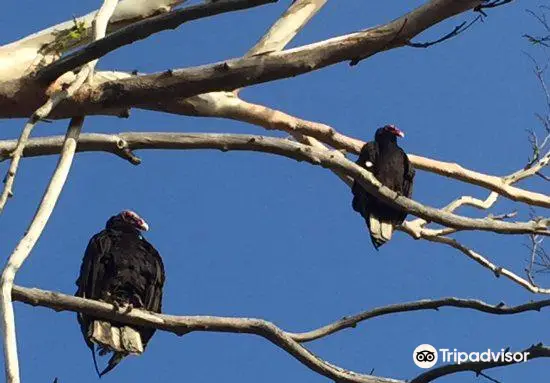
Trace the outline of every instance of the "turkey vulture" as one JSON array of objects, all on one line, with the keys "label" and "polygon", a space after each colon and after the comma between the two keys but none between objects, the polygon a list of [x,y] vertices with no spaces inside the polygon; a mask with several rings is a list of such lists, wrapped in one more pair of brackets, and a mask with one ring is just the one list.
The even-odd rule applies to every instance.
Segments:
[{"label": "turkey vulture", "polygon": [[[404,133],[393,125],[386,125],[376,131],[374,141],[367,142],[363,147],[356,163],[372,173],[381,183],[399,194],[410,198],[412,194],[412,188],[415,172],[405,153],[397,144],[397,137],[404,137]],[[352,208],[362,215],[369,229],[373,245],[377,249],[391,239],[394,227],[401,224],[404,220],[407,213],[390,206],[369,194],[358,182],[354,182],[352,189],[353,197]]]},{"label": "turkey vulture", "polygon": [[[86,249],[82,263],[79,277],[76,282],[78,289],[75,296],[111,303],[116,307],[139,308],[155,312],[161,312],[162,291],[165,278],[163,262],[158,252],[139,232],[148,230],[148,224],[133,211],[125,210],[107,221],[105,229],[92,237]],[[108,322],[80,313],[77,317],[86,343],[92,352],[95,369],[100,377],[110,371],[126,356],[130,354],[137,355],[141,354],[154,333],[155,329]],[[96,344],[100,355],[112,352],[113,354],[106,368],[100,373],[97,366],[95,351]]]}]

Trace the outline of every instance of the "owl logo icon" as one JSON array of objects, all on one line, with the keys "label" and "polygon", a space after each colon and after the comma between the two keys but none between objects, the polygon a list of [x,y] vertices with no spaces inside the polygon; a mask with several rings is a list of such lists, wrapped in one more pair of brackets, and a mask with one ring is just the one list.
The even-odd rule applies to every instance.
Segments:
[{"label": "owl logo icon", "polygon": [[425,369],[433,367],[437,363],[438,357],[437,351],[432,345],[426,344],[420,344],[413,352],[413,362],[419,367]]}]

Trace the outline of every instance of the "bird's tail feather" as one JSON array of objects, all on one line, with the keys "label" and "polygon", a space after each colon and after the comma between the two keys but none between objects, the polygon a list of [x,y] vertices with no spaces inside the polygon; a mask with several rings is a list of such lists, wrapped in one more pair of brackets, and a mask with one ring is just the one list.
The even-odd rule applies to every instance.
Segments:
[{"label": "bird's tail feather", "polygon": [[114,369],[126,355],[126,354],[121,353],[117,352],[114,352],[108,363],[107,367],[100,373],[99,374],[100,378],[107,373]]},{"label": "bird's tail feather", "polygon": [[369,217],[369,227],[373,244],[375,247],[377,249],[385,243],[391,239],[393,231],[393,225],[388,222],[380,221],[376,215],[372,214]]},{"label": "bird's tail feather", "polygon": [[140,333],[134,329],[128,326],[117,327],[108,322],[99,320],[94,320],[92,330],[91,341],[110,351],[138,355],[142,353],[144,349]]},{"label": "bird's tail feather", "polygon": [[98,370],[94,352],[94,364],[100,377],[110,371],[126,356],[130,354],[137,355],[143,353],[144,349],[140,333],[134,329],[128,326],[117,327],[106,321],[95,320],[92,325],[90,337],[91,341],[99,346],[100,350],[100,355],[104,354],[108,352],[113,352],[113,355],[108,363],[108,365],[100,374]]},{"label": "bird's tail feather", "polygon": [[96,355],[95,350],[95,345],[93,344],[92,343],[91,348],[92,354],[94,366],[96,372],[99,378],[100,376],[101,378],[101,372],[100,372],[98,367]]}]

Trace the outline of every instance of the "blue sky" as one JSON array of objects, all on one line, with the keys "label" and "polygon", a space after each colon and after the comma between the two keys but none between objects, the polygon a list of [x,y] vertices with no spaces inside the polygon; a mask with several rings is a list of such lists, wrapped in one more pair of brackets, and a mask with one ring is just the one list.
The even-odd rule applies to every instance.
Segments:
[{"label": "blue sky", "polygon": [[[82,255],[90,237],[102,229],[107,218],[125,208],[135,209],[152,226],[147,236],[163,256],[167,272],[164,311],[171,314],[263,317],[290,331],[305,331],[377,306],[419,299],[452,296],[518,304],[537,298],[505,279],[498,278],[454,250],[399,234],[378,252],[373,249],[362,219],[351,208],[351,193],[335,176],[320,168],[258,153],[221,153],[217,151],[139,152],[144,164],[135,167],[110,154],[80,153],[48,227],[15,281],[21,285],[73,293]],[[244,89],[242,97],[308,119],[324,122],[346,134],[370,140],[378,126],[393,122],[408,134],[400,144],[408,152],[459,163],[473,169],[497,175],[510,173],[523,166],[530,152],[525,129],[539,127],[533,113],[543,110],[543,97],[523,50],[536,53],[521,36],[541,30],[524,9],[537,7],[538,1],[527,0],[489,11],[489,17],[459,37],[429,49],[402,48],[377,55],[354,67],[342,64],[296,78]],[[408,380],[423,371],[412,363],[412,350],[421,343],[467,351],[525,347],[538,342],[550,343],[548,311],[503,317],[456,309],[443,309],[438,312],[416,312],[375,319],[307,346],[321,357],[347,369]],[[327,381],[267,342],[249,335],[193,333],[180,338],[158,331],[142,357],[128,359],[103,379],[107,382],[216,381],[264,382],[297,381],[304,383]],[[290,3],[282,0],[278,4],[195,22],[121,49],[100,60],[99,68],[146,72],[203,64],[243,54]],[[92,382],[98,381],[74,314],[15,304],[23,381]],[[371,2],[350,0],[330,2],[290,45],[296,46],[387,22],[423,2]],[[27,227],[57,160],[54,156],[23,160],[15,185],[15,194],[0,220],[0,253],[5,260]],[[257,127],[219,119],[202,119],[134,110],[129,120],[94,116],[86,120],[85,132],[149,131],[266,133]],[[76,2],[31,2],[32,12],[25,12],[26,1],[4,3],[0,21],[2,44],[96,8],[100,2],[88,0]],[[521,273],[528,255],[523,236],[500,236],[487,233],[461,233],[458,238],[501,265]],[[442,206],[461,194],[485,197],[485,190],[417,171],[414,199],[433,206]],[[538,360],[528,364],[489,371],[490,376],[506,382],[521,381],[542,382],[548,361]],[[418,40],[440,37],[458,23],[476,17],[470,12],[424,33]],[[24,120],[0,121],[2,137],[17,138]],[[34,135],[60,134],[66,129],[67,121],[38,125]],[[501,199],[494,210],[499,213],[520,209],[520,218],[527,218],[525,206]],[[440,381],[467,382],[476,380],[474,373],[463,373]],[[549,192],[541,181],[533,180],[521,184],[533,190]],[[479,212],[465,208],[460,213],[479,217]],[[550,280],[541,275],[537,281],[548,287]]]}]

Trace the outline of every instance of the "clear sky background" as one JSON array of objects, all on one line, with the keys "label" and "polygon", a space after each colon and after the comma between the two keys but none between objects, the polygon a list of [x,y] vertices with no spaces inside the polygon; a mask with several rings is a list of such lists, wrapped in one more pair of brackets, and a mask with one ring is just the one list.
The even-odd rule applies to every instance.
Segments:
[{"label": "clear sky background", "polygon": [[[256,153],[205,151],[141,151],[142,165],[135,167],[117,157],[101,153],[78,154],[57,207],[41,239],[16,279],[17,284],[73,294],[83,253],[90,237],[102,229],[108,217],[128,207],[140,213],[152,228],[146,236],[164,258],[167,276],[164,304],[165,313],[187,315],[215,315],[266,318],[288,331],[306,331],[358,312],[379,306],[420,299],[452,296],[518,304],[537,298],[503,278],[499,279],[452,248],[415,240],[400,232],[377,253],[373,248],[361,217],[351,209],[351,191],[327,170],[279,157]],[[303,118],[327,123],[345,134],[368,140],[382,124],[395,123],[407,134],[400,144],[408,152],[457,163],[469,168],[496,175],[507,174],[524,166],[530,150],[525,130],[539,127],[533,113],[544,110],[543,97],[523,50],[537,53],[521,36],[541,29],[525,10],[537,8],[539,1],[527,0],[489,11],[489,17],[458,37],[427,50],[403,48],[380,54],[352,68],[343,63],[311,74],[248,88],[242,94],[245,99],[265,104]],[[467,351],[505,348],[521,349],[539,341],[550,345],[549,311],[504,317],[451,308],[435,311],[408,313],[375,319],[308,345],[320,357],[351,370],[408,380],[423,371],[412,363],[412,350],[421,343]],[[327,381],[263,339],[249,335],[194,333],[181,337],[158,331],[142,358],[128,358],[102,380],[106,382],[294,382],[309,383]],[[99,69],[151,72],[209,63],[244,54],[291,2],[281,0],[278,4],[201,20],[121,49],[100,60]],[[23,382],[44,382],[97,382],[90,353],[82,338],[74,314],[16,304],[16,316]],[[421,4],[421,0],[402,2],[331,1],[290,45],[297,46],[384,23]],[[27,227],[58,158],[54,156],[23,160],[16,182],[14,195],[0,220],[0,253],[5,260]],[[253,133],[286,136],[237,122],[177,116],[134,110],[130,119],[91,117],[86,120],[84,132],[156,131]],[[2,5],[0,17],[1,44],[98,8],[99,0],[62,2],[12,1]],[[525,236],[500,236],[487,233],[462,233],[456,237],[499,264],[522,274],[528,255]],[[484,198],[486,190],[417,171],[414,199],[432,206],[442,206],[463,193]],[[503,382],[548,382],[548,360],[537,360],[526,364],[487,372]],[[476,15],[468,12],[425,33],[418,40],[434,39]],[[24,120],[0,121],[1,137],[16,138]],[[64,133],[68,121],[38,125],[34,136]],[[528,219],[526,206],[502,200],[496,206],[497,213],[520,209],[519,219]],[[469,382],[478,380],[472,372],[441,379],[442,382]],[[521,184],[537,191],[548,192],[547,185],[535,180]],[[481,213],[465,208],[460,213],[478,217]],[[548,287],[550,279],[541,275],[537,281]]]}]

